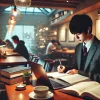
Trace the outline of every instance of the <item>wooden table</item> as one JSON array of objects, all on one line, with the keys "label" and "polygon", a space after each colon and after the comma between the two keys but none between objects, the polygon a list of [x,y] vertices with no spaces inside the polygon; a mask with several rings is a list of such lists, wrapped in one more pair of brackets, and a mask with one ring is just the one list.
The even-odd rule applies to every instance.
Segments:
[{"label": "wooden table", "polygon": [[28,63],[28,61],[22,56],[7,56],[7,58],[0,58],[0,66],[8,66],[19,65],[23,64],[24,65]]},{"label": "wooden table", "polygon": [[74,54],[75,52],[75,50],[73,49],[71,50],[64,50],[66,51],[62,50],[57,50],[56,52],[69,54]]},{"label": "wooden table", "polygon": [[6,52],[6,55],[9,56],[20,56],[20,54],[16,52]]},{"label": "wooden table", "polygon": [[[26,86],[26,90],[20,91],[15,90],[16,86],[16,84],[12,85],[6,85],[6,89],[8,97],[9,100],[31,100],[29,96],[29,93],[33,91],[33,86],[32,85],[28,85]],[[49,99],[50,100],[84,100],[82,98],[78,98],[64,93],[59,92],[58,90],[54,90],[55,93],[53,98]],[[33,99],[32,98],[32,100],[33,100]]]},{"label": "wooden table", "polygon": [[72,66],[73,62],[74,64],[74,60],[75,50],[74,49],[70,50],[62,51],[64,50],[58,50],[55,52],[53,52],[51,58],[56,59],[66,59],[68,64],[68,66]]}]

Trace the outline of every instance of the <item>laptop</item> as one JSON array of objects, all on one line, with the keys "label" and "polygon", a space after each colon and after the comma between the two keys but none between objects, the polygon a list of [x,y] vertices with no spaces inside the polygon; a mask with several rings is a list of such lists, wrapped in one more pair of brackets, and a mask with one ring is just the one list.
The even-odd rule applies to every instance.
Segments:
[{"label": "laptop", "polygon": [[[43,85],[48,86],[51,90],[63,88],[70,86],[71,84],[61,80],[52,78],[49,78],[46,73],[45,70],[44,70],[42,65],[32,62],[29,63],[29,64],[31,67],[31,69],[36,78],[36,84],[39,85]],[[33,84],[33,86],[34,86],[34,85]]]}]

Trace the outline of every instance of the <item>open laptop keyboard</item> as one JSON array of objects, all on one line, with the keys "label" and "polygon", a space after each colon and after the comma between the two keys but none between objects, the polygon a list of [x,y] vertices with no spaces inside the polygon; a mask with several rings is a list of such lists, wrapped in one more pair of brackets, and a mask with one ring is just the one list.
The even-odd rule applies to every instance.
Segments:
[{"label": "open laptop keyboard", "polygon": [[51,84],[53,88],[54,89],[58,89],[66,87],[65,86],[53,80],[49,79]]}]

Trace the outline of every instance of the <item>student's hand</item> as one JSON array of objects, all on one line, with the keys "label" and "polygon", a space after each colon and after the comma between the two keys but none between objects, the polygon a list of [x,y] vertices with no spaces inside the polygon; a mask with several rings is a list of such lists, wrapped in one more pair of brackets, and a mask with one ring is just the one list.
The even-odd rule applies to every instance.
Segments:
[{"label": "student's hand", "polygon": [[65,66],[61,65],[60,64],[57,68],[57,71],[60,73],[64,72],[65,68]]},{"label": "student's hand", "polygon": [[77,74],[78,72],[78,70],[74,69],[70,70],[69,70],[65,73],[70,74]]}]

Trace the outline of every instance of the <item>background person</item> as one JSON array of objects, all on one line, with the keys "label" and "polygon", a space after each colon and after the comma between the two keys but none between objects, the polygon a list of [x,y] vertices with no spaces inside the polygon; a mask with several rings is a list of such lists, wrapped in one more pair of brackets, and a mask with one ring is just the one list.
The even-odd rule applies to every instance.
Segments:
[{"label": "background person", "polygon": [[46,54],[50,54],[54,51],[56,50],[56,46],[54,46],[58,43],[57,42],[56,40],[51,40],[47,46],[46,50]]},{"label": "background person", "polygon": [[14,52],[18,52],[19,54],[27,59],[29,59],[29,54],[27,49],[25,45],[25,42],[21,40],[19,40],[18,35],[17,37],[16,35],[12,37],[13,42],[18,45],[16,47],[13,51]]}]

